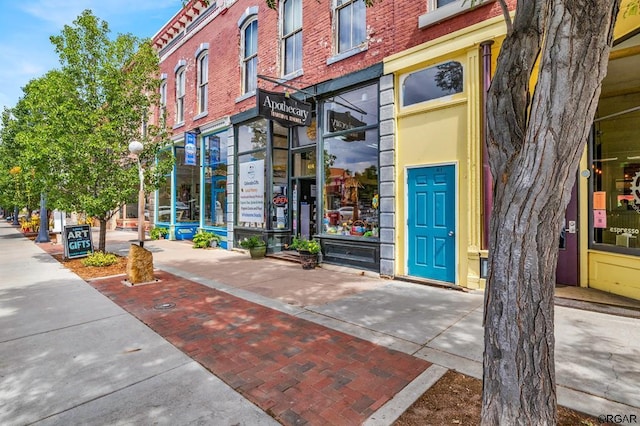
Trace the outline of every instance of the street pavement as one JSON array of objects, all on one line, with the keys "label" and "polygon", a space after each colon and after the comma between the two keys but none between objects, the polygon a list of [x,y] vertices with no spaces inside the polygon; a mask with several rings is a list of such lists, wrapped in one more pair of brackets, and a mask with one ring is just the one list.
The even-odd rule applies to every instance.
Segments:
[{"label": "street pavement", "polygon": [[[459,291],[379,278],[363,271],[332,267],[305,271],[297,264],[274,259],[251,260],[247,254],[219,249],[193,250],[189,241],[147,241],[144,246],[152,252],[160,282],[132,288],[120,284],[121,276],[86,283],[47,254],[62,251],[61,246],[49,243],[35,244],[3,220],[0,227],[0,425],[45,424],[198,424],[237,425],[335,423],[389,425],[449,368],[481,379],[483,338],[482,323],[483,294],[479,291]],[[635,415],[640,418],[640,319],[556,306],[556,369],[559,404],[593,415]],[[192,299],[190,319],[202,317],[200,323],[189,323],[183,331],[175,331],[185,324],[186,313],[178,311],[155,314],[148,304],[171,293],[179,307]],[[137,234],[132,232],[108,231],[107,251],[126,255]],[[234,381],[232,363],[241,361],[254,362],[254,367],[236,375],[243,380]],[[273,328],[273,343],[263,335],[258,346],[251,330],[263,330],[266,323]],[[280,378],[272,383],[260,375],[259,368],[272,368]],[[221,344],[214,354],[204,351],[230,335],[232,329],[238,339]],[[389,388],[387,394],[370,394],[364,383],[377,383],[372,388]],[[317,405],[318,389],[332,409],[321,410]],[[330,363],[317,356],[319,346],[334,357]],[[272,345],[271,351],[254,357],[267,343]],[[346,348],[357,348],[362,353],[341,353]],[[216,308],[194,312],[198,305]],[[340,344],[328,349],[328,342],[347,342]],[[224,319],[225,329],[214,326]],[[358,360],[368,368],[358,370]],[[338,409],[344,417],[332,417]],[[349,355],[348,364],[339,364]]]}]

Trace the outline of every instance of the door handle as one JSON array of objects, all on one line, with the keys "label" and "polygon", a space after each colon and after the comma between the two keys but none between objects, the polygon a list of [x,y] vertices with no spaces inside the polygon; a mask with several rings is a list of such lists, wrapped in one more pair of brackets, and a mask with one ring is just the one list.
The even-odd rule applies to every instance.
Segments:
[{"label": "door handle", "polygon": [[448,234],[451,238],[452,237],[454,236],[454,231],[449,231]]}]

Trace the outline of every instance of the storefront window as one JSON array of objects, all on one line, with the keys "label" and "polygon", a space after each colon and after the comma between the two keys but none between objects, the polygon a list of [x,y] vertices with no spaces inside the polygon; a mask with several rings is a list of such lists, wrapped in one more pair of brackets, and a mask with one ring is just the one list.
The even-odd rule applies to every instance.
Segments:
[{"label": "storefront window", "polygon": [[289,227],[288,206],[288,200],[287,196],[288,192],[288,150],[284,149],[274,149],[273,158],[273,177],[272,204],[272,229],[286,229]]},{"label": "storefront window", "polygon": [[[640,134],[637,130],[640,119],[640,93],[634,93],[621,96],[600,99],[599,110],[600,120],[596,120],[596,127],[592,151],[593,161],[592,165],[593,187],[592,201],[593,217],[593,242],[619,248],[640,249],[640,174]],[[606,248],[599,245],[600,250]]]},{"label": "storefront window", "polygon": [[[171,208],[171,175],[170,173],[164,176],[164,180],[161,184],[157,192],[158,196],[157,204],[158,206],[158,222],[170,222]],[[172,156],[172,149],[165,149],[160,154],[161,157],[166,156]]]},{"label": "storefront window", "polygon": [[316,172],[316,153],[315,149],[311,149],[313,150],[309,150],[293,153],[293,164],[294,176],[315,176]]},{"label": "storefront window", "polygon": [[227,141],[228,133],[226,131],[213,135],[208,135],[203,138],[205,159],[204,164],[204,196],[205,200],[204,205],[204,221],[206,226],[226,226],[227,221],[226,214],[227,192],[226,193],[227,177]]},{"label": "storefront window", "polygon": [[243,227],[264,229],[266,225],[266,171],[267,123],[265,119],[259,119],[247,124],[239,126],[237,130],[238,161],[237,182],[237,225]]},{"label": "storefront window", "polygon": [[300,126],[293,128],[292,135],[292,148],[297,148],[310,145],[316,143],[316,120],[314,115],[311,122],[310,126]]},{"label": "storefront window", "polygon": [[324,178],[323,201],[324,209],[322,233],[329,234],[378,237],[378,154],[379,150],[377,85],[374,84],[342,94],[328,100],[323,106],[325,121],[323,139],[324,167],[323,174]]},{"label": "storefront window", "polygon": [[199,203],[199,196],[200,186],[199,182],[200,174],[198,165],[199,163],[199,158],[196,159],[196,165],[189,165],[185,164],[185,152],[184,145],[175,146],[176,158],[176,188],[177,198],[175,206],[176,210],[176,222],[197,222],[199,219],[199,212],[200,208]]}]

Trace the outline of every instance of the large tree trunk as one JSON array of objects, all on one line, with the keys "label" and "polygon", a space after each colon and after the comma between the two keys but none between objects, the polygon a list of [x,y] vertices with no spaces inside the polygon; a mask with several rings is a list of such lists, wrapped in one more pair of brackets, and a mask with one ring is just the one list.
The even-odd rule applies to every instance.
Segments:
[{"label": "large tree trunk", "polygon": [[[601,82],[605,75],[615,19],[620,0],[518,0],[512,31],[508,34],[499,56],[487,103],[489,134],[488,147],[491,168],[495,183],[494,209],[491,218],[489,273],[486,292],[484,372],[482,424],[555,424],[557,416],[554,353],[554,290],[560,228],[599,98]],[[529,79],[539,58],[539,72],[533,96],[529,95]]]}]

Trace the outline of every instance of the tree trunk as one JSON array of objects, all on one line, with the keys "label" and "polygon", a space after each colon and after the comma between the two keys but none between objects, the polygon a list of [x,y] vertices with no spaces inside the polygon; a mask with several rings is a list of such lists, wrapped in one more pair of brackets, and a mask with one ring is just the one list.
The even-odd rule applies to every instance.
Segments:
[{"label": "tree trunk", "polygon": [[99,248],[98,250],[104,253],[106,253],[106,238],[107,224],[107,220],[103,218],[98,219],[100,223],[99,234]]},{"label": "tree trunk", "polygon": [[[557,418],[554,349],[554,290],[559,238],[562,221],[599,98],[601,82],[605,75],[619,1],[603,0],[519,0],[513,27],[503,45],[487,100],[489,135],[488,145],[490,164],[495,183],[494,207],[491,218],[489,269],[485,299],[485,338],[482,424],[555,424]],[[538,74],[534,95],[530,97],[529,82],[535,63],[539,58]]]}]

